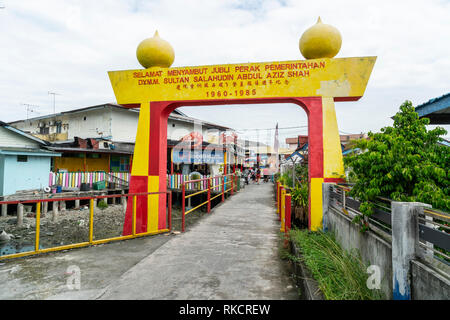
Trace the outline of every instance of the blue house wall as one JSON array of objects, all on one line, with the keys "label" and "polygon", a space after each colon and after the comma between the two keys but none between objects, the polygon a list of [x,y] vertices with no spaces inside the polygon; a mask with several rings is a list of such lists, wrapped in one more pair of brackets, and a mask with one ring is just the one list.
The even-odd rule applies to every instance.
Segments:
[{"label": "blue house wall", "polygon": [[51,157],[47,156],[35,156],[27,155],[27,162],[21,162],[17,161],[17,155],[3,155],[3,166],[0,159],[0,195],[9,195],[14,193],[19,190],[40,189],[49,185],[49,175],[51,163]]},{"label": "blue house wall", "polygon": [[0,196],[3,195],[4,179],[4,156],[0,154]]}]

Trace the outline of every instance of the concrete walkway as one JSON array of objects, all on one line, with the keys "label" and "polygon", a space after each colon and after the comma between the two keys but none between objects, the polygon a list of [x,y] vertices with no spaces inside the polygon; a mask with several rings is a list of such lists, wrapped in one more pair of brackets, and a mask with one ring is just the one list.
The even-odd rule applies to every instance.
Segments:
[{"label": "concrete walkway", "polygon": [[[275,213],[272,189],[272,183],[257,185],[250,185],[214,209],[211,214],[203,217],[183,234],[175,235],[166,234],[47,254],[27,258],[0,262],[0,300],[9,299],[298,299],[297,291],[285,268],[286,264],[280,260],[278,253],[278,243],[279,223]],[[67,284],[70,277],[69,268],[74,265],[80,269],[80,289],[69,288]]]},{"label": "concrete walkway", "polygon": [[102,299],[267,299],[298,299],[298,294],[278,255],[278,243],[279,223],[275,212],[272,192],[273,184],[268,183],[259,185],[250,185],[214,209],[211,215],[206,217],[185,233],[167,242],[124,274],[105,289],[97,298]]}]

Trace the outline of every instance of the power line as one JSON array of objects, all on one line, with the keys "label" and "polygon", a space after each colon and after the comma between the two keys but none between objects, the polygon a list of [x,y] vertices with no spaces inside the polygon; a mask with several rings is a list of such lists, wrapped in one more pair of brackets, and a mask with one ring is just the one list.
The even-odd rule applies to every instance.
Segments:
[{"label": "power line", "polygon": [[[347,134],[351,135],[349,134],[354,134],[356,133],[351,133],[339,130],[339,133]],[[358,134],[357,132],[356,134]]]},{"label": "power line", "polygon": [[[276,130],[276,128],[254,128],[252,129],[235,129],[235,131],[248,131],[271,130]],[[278,128],[278,130],[292,129],[303,128],[307,128],[308,126],[309,125],[306,125],[302,126],[298,126],[288,127]]]}]

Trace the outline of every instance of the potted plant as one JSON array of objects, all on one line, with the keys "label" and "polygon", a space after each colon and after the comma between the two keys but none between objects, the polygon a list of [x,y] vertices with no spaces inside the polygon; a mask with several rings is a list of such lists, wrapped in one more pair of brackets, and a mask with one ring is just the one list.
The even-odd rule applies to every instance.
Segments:
[{"label": "potted plant", "polygon": [[308,199],[309,193],[308,186],[305,182],[301,184],[296,184],[295,188],[292,189],[291,194],[292,198],[292,202],[294,206],[294,218],[300,220],[303,224],[307,224],[308,210]]}]

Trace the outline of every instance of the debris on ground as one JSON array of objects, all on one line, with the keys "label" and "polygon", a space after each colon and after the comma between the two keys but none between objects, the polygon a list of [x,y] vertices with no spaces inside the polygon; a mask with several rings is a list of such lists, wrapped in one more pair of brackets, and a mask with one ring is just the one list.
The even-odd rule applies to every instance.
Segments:
[{"label": "debris on ground", "polygon": [[[89,240],[89,210],[69,209],[58,212],[57,222],[53,222],[51,212],[41,217],[40,230],[40,247],[47,248],[62,245],[85,242]],[[35,217],[24,216],[22,226],[17,226],[17,218],[13,218],[9,217],[0,217],[0,230],[4,230],[0,235],[0,255],[8,254],[23,251],[21,248],[26,247],[34,248],[35,238],[35,225],[36,221]],[[125,214],[121,204],[114,205],[110,204],[106,209],[100,209],[96,208],[94,212],[94,239],[98,240],[122,235]]]}]

